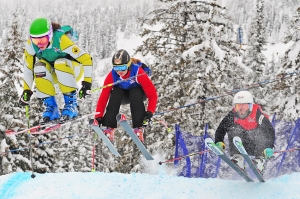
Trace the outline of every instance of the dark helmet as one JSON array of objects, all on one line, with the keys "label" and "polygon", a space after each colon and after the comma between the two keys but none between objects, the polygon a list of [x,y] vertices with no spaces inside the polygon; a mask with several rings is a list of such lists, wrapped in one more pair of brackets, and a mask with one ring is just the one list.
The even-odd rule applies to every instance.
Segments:
[{"label": "dark helmet", "polygon": [[127,65],[129,67],[131,64],[131,58],[126,50],[122,49],[119,50],[113,55],[112,60],[112,64],[115,65]]}]

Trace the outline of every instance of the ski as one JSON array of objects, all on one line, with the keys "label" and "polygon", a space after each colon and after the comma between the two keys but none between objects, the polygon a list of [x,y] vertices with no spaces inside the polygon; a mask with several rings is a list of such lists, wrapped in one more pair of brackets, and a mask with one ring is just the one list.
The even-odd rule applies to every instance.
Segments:
[{"label": "ski", "polygon": [[224,161],[233,169],[242,177],[248,182],[254,182],[247,174],[245,171],[240,168],[235,164],[219,149],[211,138],[206,138],[205,141],[206,146],[214,153]]},{"label": "ski", "polygon": [[50,123],[43,125],[39,125],[29,128],[22,130],[17,132],[11,129],[7,130],[6,131],[6,135],[8,136],[21,134],[30,131],[31,134],[43,134],[48,133],[61,127],[66,125],[75,123],[81,120],[93,115],[98,114],[98,112],[93,112],[95,113],[88,114],[78,117],[74,118],[69,120],[64,123],[60,124],[61,123]]},{"label": "ski", "polygon": [[132,129],[128,123],[128,122],[125,115],[123,114],[118,114],[116,117],[117,121],[122,127],[129,135],[131,138],[135,143],[139,149],[142,153],[144,157],[148,160],[154,160],[154,159],[150,153],[149,153],[144,145],[137,136]]},{"label": "ski", "polygon": [[101,128],[100,128],[98,123],[97,120],[93,119],[92,118],[89,122],[89,123],[91,127],[98,135],[103,141],[107,146],[112,153],[117,156],[121,156],[116,149],[112,143],[108,138],[103,132]]},{"label": "ski", "polygon": [[265,182],[265,181],[262,176],[261,174],[256,167],[256,166],[252,161],[244,147],[242,141],[240,137],[237,136],[233,138],[233,142],[235,146],[239,151],[249,165],[251,169],[256,176],[260,182]]}]

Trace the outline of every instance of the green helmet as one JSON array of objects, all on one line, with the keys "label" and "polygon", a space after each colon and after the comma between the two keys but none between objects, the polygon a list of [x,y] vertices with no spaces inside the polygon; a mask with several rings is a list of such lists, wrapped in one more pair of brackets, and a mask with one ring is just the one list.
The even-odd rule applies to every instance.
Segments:
[{"label": "green helmet", "polygon": [[29,32],[31,37],[42,37],[48,35],[49,37],[49,41],[51,41],[52,37],[52,26],[50,21],[45,18],[37,18],[31,23]]}]

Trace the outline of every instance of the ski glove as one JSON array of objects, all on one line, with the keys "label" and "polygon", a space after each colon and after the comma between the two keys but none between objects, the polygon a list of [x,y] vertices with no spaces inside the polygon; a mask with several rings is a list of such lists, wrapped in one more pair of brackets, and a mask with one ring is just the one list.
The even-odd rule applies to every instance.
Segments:
[{"label": "ski glove", "polygon": [[223,153],[225,150],[225,146],[224,142],[217,142],[216,145]]},{"label": "ski glove", "polygon": [[24,90],[19,100],[19,105],[22,106],[28,106],[29,104],[30,99],[33,93],[31,90]]},{"label": "ski glove", "polygon": [[266,148],[263,152],[263,154],[265,158],[266,159],[267,159],[273,156],[274,152],[273,149],[269,148]]},{"label": "ski glove", "polygon": [[148,110],[145,114],[143,121],[143,126],[145,127],[149,125],[151,125],[152,121],[153,113],[149,111]]},{"label": "ski glove", "polygon": [[91,85],[91,83],[84,81],[82,81],[82,87],[79,92],[79,97],[80,99],[84,98],[89,95],[90,95]]}]

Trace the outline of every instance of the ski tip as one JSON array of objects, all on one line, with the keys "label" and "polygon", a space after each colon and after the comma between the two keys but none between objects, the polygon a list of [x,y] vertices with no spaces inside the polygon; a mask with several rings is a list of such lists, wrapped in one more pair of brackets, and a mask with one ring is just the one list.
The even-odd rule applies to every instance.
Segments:
[{"label": "ski tip", "polygon": [[116,116],[116,120],[119,122],[127,120],[126,116],[123,114],[119,114]]},{"label": "ski tip", "polygon": [[213,142],[212,138],[209,137],[205,139],[205,143],[214,143],[214,140]]},{"label": "ski tip", "polygon": [[10,136],[14,134],[15,133],[14,130],[10,129],[9,130],[5,130],[7,131],[5,132],[7,136]]},{"label": "ski tip", "polygon": [[242,142],[240,137],[239,136],[235,136],[233,139],[233,141]]}]

